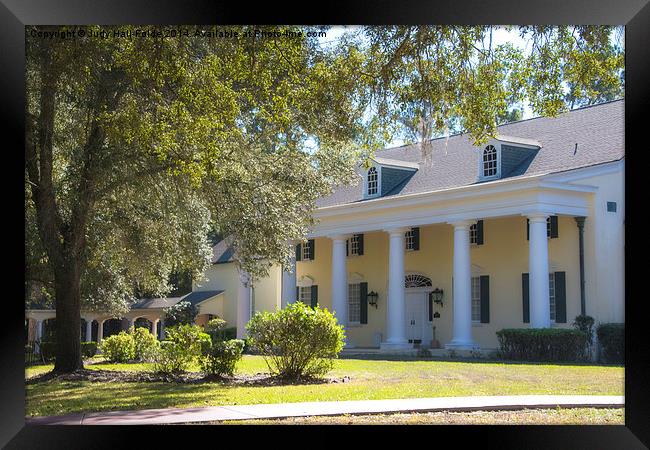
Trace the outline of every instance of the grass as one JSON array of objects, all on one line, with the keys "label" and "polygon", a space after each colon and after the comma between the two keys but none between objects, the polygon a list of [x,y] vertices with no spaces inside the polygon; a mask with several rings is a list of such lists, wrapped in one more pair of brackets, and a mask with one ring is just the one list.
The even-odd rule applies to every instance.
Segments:
[{"label": "grass", "polygon": [[[82,412],[177,407],[191,407],[242,404],[406,398],[485,395],[560,394],[624,395],[624,368],[619,366],[549,364],[518,364],[493,362],[441,361],[422,360],[400,361],[342,359],[336,361],[334,370],[327,375],[333,378],[351,377],[347,383],[302,384],[278,386],[241,386],[214,382],[195,384],[152,382],[103,382],[49,380],[26,385],[26,416],[57,415]],[[268,371],[261,357],[245,355],[236,368],[239,374],[253,374]],[[151,364],[93,364],[85,366],[89,369],[120,370],[151,370]],[[50,365],[27,368],[27,378],[52,369]],[[191,370],[198,371],[198,365]]]},{"label": "grass", "polygon": [[231,421],[213,422],[204,422],[199,424],[217,425],[221,424],[244,425],[516,425],[624,425],[624,408],[585,408],[565,409],[557,408],[555,409],[529,409],[518,411],[489,411],[455,412],[404,413],[388,414],[321,416]]}]

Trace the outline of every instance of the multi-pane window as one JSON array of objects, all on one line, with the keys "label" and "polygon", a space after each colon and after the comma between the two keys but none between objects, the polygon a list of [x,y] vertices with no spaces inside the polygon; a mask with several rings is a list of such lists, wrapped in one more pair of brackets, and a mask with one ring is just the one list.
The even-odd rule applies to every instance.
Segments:
[{"label": "multi-pane window", "polygon": [[488,145],[485,149],[483,153],[483,176],[488,177],[497,175],[497,151],[493,145]]},{"label": "multi-pane window", "polygon": [[312,259],[311,250],[311,246],[308,244],[304,244],[300,247],[302,247],[302,260],[310,260]]},{"label": "multi-pane window", "polygon": [[470,226],[469,230],[470,240],[470,244],[477,244],[478,241],[478,237],[477,224],[474,224]]},{"label": "multi-pane window", "polygon": [[348,319],[350,323],[360,323],[360,283],[354,284],[349,284],[348,297]]},{"label": "multi-pane window", "polygon": [[548,217],[547,220],[547,237],[550,238],[551,236],[551,217]]},{"label": "multi-pane window", "polygon": [[298,300],[306,305],[311,305],[311,286],[306,286],[304,287],[299,287],[299,298]]},{"label": "multi-pane window", "polygon": [[376,195],[378,191],[378,176],[377,171],[375,167],[371,167],[368,171],[367,176],[367,183],[368,195]]},{"label": "multi-pane window", "polygon": [[405,249],[408,250],[414,250],[415,237],[415,233],[413,229],[409,229],[405,234]]},{"label": "multi-pane window", "polygon": [[554,273],[549,273],[549,291],[550,313],[550,319],[554,322],[556,318],[556,314],[555,291],[555,280]]},{"label": "multi-pane window", "polygon": [[471,289],[472,311],[472,322],[481,322],[481,312],[480,289],[480,277],[471,277]]},{"label": "multi-pane window", "polygon": [[353,235],[350,239],[350,255],[359,255],[359,235]]}]

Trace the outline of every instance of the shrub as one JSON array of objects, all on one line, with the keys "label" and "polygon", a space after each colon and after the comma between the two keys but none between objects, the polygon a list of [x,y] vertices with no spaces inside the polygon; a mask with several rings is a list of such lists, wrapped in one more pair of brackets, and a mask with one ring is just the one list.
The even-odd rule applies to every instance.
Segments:
[{"label": "shrub", "polygon": [[290,304],[285,308],[274,312],[258,312],[248,324],[247,328],[251,343],[264,358],[271,372],[288,379],[298,379],[304,376],[309,377],[321,376],[328,372],[333,366],[333,359],[337,357],[343,346],[345,337],[343,329],[332,313],[319,307],[312,308],[301,302]]},{"label": "shrub", "polygon": [[209,335],[203,332],[202,328],[196,325],[189,325],[185,324],[167,329],[167,340],[162,342],[160,348],[156,353],[154,360],[154,370],[163,373],[179,373],[187,370],[192,362],[203,353],[208,351],[211,345],[211,340]]},{"label": "shrub", "polygon": [[623,323],[605,323],[599,325],[597,328],[597,334],[600,345],[602,349],[602,355],[606,362],[619,363],[624,363],[624,353],[625,329]]},{"label": "shrub", "polygon": [[210,375],[222,376],[226,375],[230,376],[234,375],[235,367],[238,361],[241,359],[245,341],[236,339],[225,341],[215,341],[209,348],[205,350],[199,361],[203,372]]},{"label": "shrub", "polygon": [[122,331],[120,333],[108,337],[101,342],[101,349],[104,356],[108,361],[120,363],[124,363],[134,359],[136,354],[135,341],[132,334]]},{"label": "shrub", "polygon": [[155,336],[149,332],[145,327],[136,327],[138,328],[131,327],[129,330],[129,334],[133,337],[135,348],[135,359],[142,361],[150,361],[154,358],[159,345],[159,343]]},{"label": "shrub", "polygon": [[587,336],[585,332],[573,329],[533,328],[531,329],[503,329],[497,332],[498,339],[500,344],[500,353],[505,359],[526,360],[574,361],[585,358]]},{"label": "shrub", "polygon": [[223,331],[226,324],[226,321],[218,317],[216,317],[207,322],[204,328],[206,333],[209,334],[213,342],[219,340],[223,340]]},{"label": "shrub", "polygon": [[97,351],[97,343],[92,341],[87,341],[89,342],[81,342],[81,352],[83,357],[86,358],[91,358],[96,355]]},{"label": "shrub", "polygon": [[165,315],[165,326],[170,327],[181,325],[191,325],[194,321],[197,312],[196,307],[189,302],[185,301],[182,301],[164,309]]}]

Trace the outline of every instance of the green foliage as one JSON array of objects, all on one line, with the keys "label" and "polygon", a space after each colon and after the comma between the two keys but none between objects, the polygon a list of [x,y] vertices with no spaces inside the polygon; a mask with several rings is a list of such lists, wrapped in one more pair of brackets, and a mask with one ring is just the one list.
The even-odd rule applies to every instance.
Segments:
[{"label": "green foliage", "polygon": [[96,342],[92,341],[87,341],[89,342],[81,342],[81,352],[83,357],[86,358],[91,358],[96,355],[98,347]]},{"label": "green foliage", "polygon": [[108,337],[103,340],[100,345],[103,356],[110,362],[123,363],[134,360],[136,356],[136,350],[135,341],[132,334],[122,330],[120,333]]},{"label": "green foliage", "polygon": [[586,315],[577,315],[572,324],[573,327],[586,333],[587,335],[587,344],[591,345],[593,341],[593,327],[595,322],[593,317]]},{"label": "green foliage", "polygon": [[164,309],[165,317],[165,325],[169,327],[186,324],[192,324],[197,313],[196,307],[189,302],[185,301],[181,301],[173,305]]},{"label": "green foliage", "polygon": [[219,340],[224,340],[224,330],[226,323],[226,321],[219,317],[215,317],[207,322],[204,328],[206,333],[210,335],[212,342]]},{"label": "green foliage", "polygon": [[135,348],[135,359],[141,361],[149,361],[153,360],[158,350],[159,342],[153,334],[143,327],[130,327],[129,332],[133,339]]},{"label": "green foliage", "polygon": [[602,349],[602,355],[607,362],[616,363],[623,363],[625,359],[625,324],[621,323],[605,323],[599,325],[596,330],[599,342]]},{"label": "green foliage", "polygon": [[322,376],[332,368],[333,362],[343,347],[345,337],[343,327],[339,325],[334,315],[327,310],[319,307],[312,308],[300,302],[290,304],[284,309],[273,312],[261,312],[256,314],[246,326],[251,342],[264,358],[270,370],[284,378],[293,379]]},{"label": "green foliage", "polygon": [[166,330],[167,339],[161,343],[160,348],[156,353],[154,360],[154,370],[158,372],[167,373],[178,373],[186,371],[193,361],[210,348],[211,344],[210,336],[203,332],[202,328],[198,326],[185,324],[170,328]]},{"label": "green foliage", "polygon": [[585,358],[587,336],[585,332],[579,330],[546,328],[526,328],[524,329],[503,329],[496,332],[500,346],[500,353],[503,358],[518,360],[549,361],[575,361]]},{"label": "green foliage", "polygon": [[241,359],[245,341],[236,339],[225,341],[215,341],[209,348],[205,348],[199,360],[202,371],[209,375],[222,376],[233,376],[237,362]]}]

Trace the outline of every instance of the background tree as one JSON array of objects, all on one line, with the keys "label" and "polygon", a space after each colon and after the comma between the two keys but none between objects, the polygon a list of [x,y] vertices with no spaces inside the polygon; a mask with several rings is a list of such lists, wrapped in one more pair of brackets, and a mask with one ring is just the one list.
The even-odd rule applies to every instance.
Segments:
[{"label": "background tree", "polygon": [[[163,295],[169,290],[169,274],[186,270],[197,278],[209,264],[211,252],[207,237],[211,224],[220,234],[231,236],[241,265],[254,276],[263,276],[269,268],[258,257],[287,263],[290,253],[287,240],[303,238],[312,221],[310,211],[316,198],[329,192],[334,184],[351,180],[356,157],[350,142],[362,133],[363,100],[356,95],[358,82],[350,73],[355,56],[341,52],[320,52],[314,37],[214,39],[196,35],[164,39],[149,35],[135,38],[105,37],[62,40],[39,36],[37,32],[61,30],[65,28],[27,28],[26,229],[27,276],[40,273],[56,300],[58,334],[55,371],[68,372],[82,367],[79,345],[80,307],[124,313],[135,290]],[[309,152],[304,145],[308,138],[320,148]],[[90,26],[88,36],[100,29]]]}]

